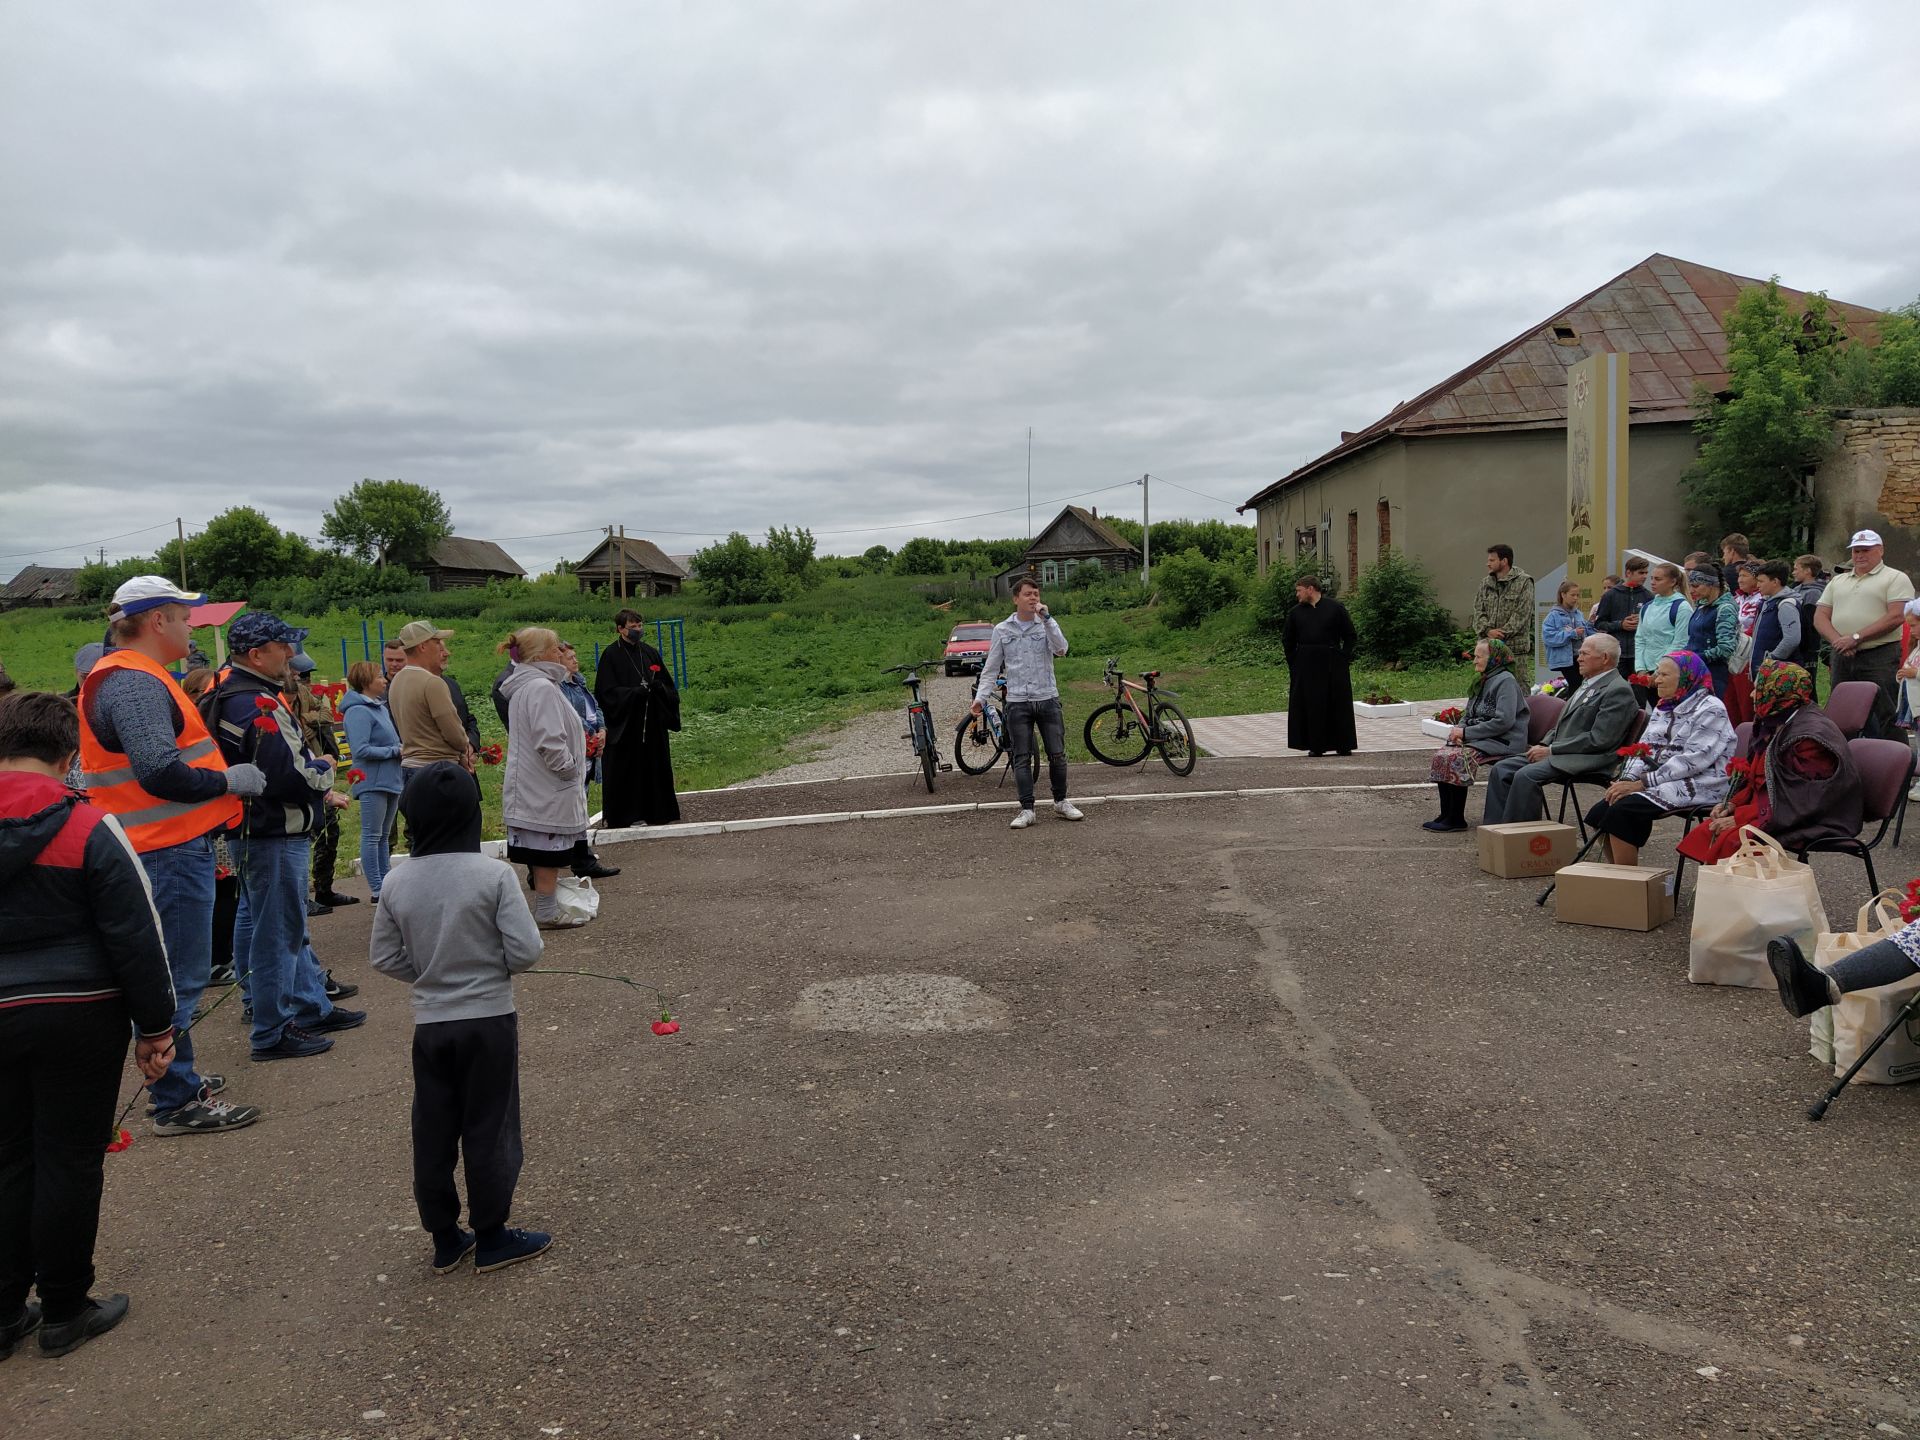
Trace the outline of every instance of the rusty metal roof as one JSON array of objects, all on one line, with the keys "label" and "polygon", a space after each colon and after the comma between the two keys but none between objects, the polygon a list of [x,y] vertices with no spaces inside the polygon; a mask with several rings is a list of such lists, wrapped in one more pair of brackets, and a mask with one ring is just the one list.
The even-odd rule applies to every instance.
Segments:
[{"label": "rusty metal roof", "polygon": [[[1258,492],[1239,508],[1245,510],[1318,471],[1388,438],[1564,427],[1567,370],[1592,354],[1617,351],[1630,353],[1629,423],[1691,422],[1694,384],[1718,391],[1727,385],[1726,338],[1720,322],[1742,290],[1765,282],[1657,253],[1357,432],[1343,432],[1341,444]],[[1833,317],[1855,340],[1869,340],[1879,310],[1830,300]],[[1782,293],[1795,307],[1805,304],[1806,293],[1782,287]]]}]

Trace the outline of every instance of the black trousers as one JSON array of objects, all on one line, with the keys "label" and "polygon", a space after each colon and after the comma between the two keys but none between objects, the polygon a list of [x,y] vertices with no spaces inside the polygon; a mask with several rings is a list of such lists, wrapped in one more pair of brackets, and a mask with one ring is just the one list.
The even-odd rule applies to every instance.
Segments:
[{"label": "black trousers", "polygon": [[102,1196],[105,1155],[131,1032],[126,1002],[118,998],[93,1002],[29,1004],[0,1011],[0,1201],[0,1324],[15,1319],[36,1286],[48,1322],[68,1320],[82,1312],[95,1277],[93,1258]]},{"label": "black trousers", "polygon": [[1005,711],[1015,779],[1021,809],[1033,809],[1035,799],[1031,757],[1035,752],[1036,729],[1047,753],[1050,793],[1056,802],[1067,799],[1068,773],[1063,715],[1059,698],[1040,701],[1009,701]]},{"label": "black trousers", "polygon": [[340,836],[339,811],[328,806],[324,811],[320,828],[311,835],[311,871],[315,895],[331,893],[335,888],[336,869]]},{"label": "black trousers", "polygon": [[412,1111],[415,1197],[424,1230],[439,1236],[459,1225],[460,1199],[453,1180],[456,1157],[464,1160],[470,1226],[484,1238],[506,1225],[523,1160],[517,1066],[517,1015],[416,1025],[412,1048],[415,1093]]}]

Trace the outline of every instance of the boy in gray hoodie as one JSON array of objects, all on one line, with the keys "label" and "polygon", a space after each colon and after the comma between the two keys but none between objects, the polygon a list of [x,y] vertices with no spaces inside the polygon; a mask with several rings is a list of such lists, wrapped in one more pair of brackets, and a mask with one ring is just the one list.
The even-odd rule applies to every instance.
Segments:
[{"label": "boy in gray hoodie", "polygon": [[[369,958],[374,969],[410,984],[415,1025],[411,1056],[416,1092],[412,1108],[414,1193],[423,1226],[434,1239],[433,1269],[447,1274],[473,1253],[477,1272],[498,1269],[538,1255],[551,1244],[551,1235],[507,1226],[522,1159],[517,1058],[517,1016],[510,977],[533,966],[544,944],[508,865],[480,854],[480,796],[472,777],[458,764],[443,762],[421,768],[410,778],[399,804],[413,840],[412,857],[386,877],[374,922]],[[453,1167],[463,1151],[471,1231],[462,1227]]]}]

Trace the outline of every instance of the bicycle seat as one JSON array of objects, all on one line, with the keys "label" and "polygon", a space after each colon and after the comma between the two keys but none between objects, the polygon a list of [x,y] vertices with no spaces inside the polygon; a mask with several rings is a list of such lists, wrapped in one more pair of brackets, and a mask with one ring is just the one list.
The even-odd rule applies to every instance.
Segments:
[{"label": "bicycle seat", "polygon": [[1148,680],[1154,680],[1160,677],[1161,672],[1156,669],[1151,671],[1143,672],[1142,678]]}]

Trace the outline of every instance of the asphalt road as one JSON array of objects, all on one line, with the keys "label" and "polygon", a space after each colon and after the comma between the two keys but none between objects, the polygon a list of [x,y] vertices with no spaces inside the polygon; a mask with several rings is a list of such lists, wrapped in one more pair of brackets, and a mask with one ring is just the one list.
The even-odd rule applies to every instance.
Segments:
[{"label": "asphalt road", "polygon": [[[202,1052],[271,1115],[252,1130],[220,1138],[152,1139],[110,1159],[100,1278],[135,1297],[125,1326],[61,1362],[23,1353],[0,1365],[0,1434],[41,1437],[816,1436],[1614,1436],[1920,1434],[1914,1382],[1919,1228],[1900,1148],[1920,1114],[1920,1091],[1855,1090],[1817,1127],[1800,1118],[1823,1079],[1771,994],[1686,985],[1684,919],[1650,936],[1558,925],[1532,905],[1533,884],[1481,876],[1468,843],[1420,832],[1429,795],[1347,792],[1104,807],[1012,835],[997,812],[766,830],[619,847],[601,921],[553,941],[547,963],[638,974],[663,985],[686,1029],[663,1041],[623,987],[557,975],[520,981],[526,1160],[516,1219],[557,1233],[548,1257],[492,1276],[430,1274],[407,1183],[407,1013],[403,988],[364,973],[365,906],[317,921],[316,941],[374,1014],[324,1059],[267,1067],[245,1063],[237,1015],[211,1019]],[[1821,862],[1834,909],[1858,903],[1858,866]]]}]

